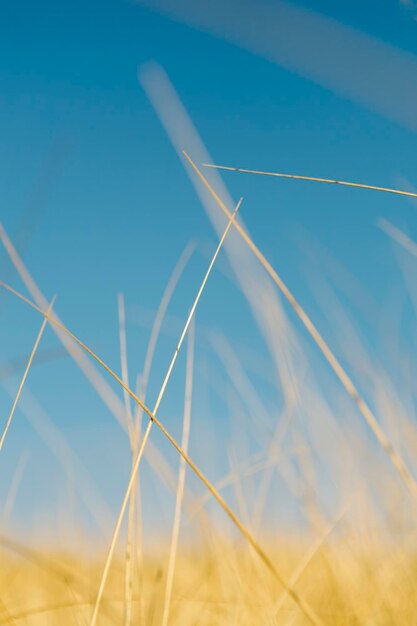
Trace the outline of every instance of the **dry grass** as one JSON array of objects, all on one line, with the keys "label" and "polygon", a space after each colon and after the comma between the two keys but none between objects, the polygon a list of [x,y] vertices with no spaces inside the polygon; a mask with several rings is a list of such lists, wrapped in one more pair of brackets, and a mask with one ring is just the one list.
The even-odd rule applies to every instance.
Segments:
[{"label": "dry grass", "polygon": [[[57,318],[2,227],[0,237],[8,254],[34,301],[0,281],[1,287],[42,317],[42,326],[5,420],[0,453],[25,384],[47,323],[128,436],[131,455],[131,471],[107,546],[89,550],[88,557],[81,541],[68,555],[17,543],[7,535],[0,536],[0,624],[104,624],[189,625],[193,624],[362,625],[416,624],[417,605],[415,582],[417,567],[415,547],[417,431],[413,406],[417,399],[413,368],[398,357],[398,372],[407,374],[407,394],[401,394],[377,359],[366,352],[363,342],[342,312],[345,351],[338,357],[237,217],[240,201],[233,212],[187,154],[188,163],[228,221],[194,298],[152,410],[147,405],[147,391],[157,342],[172,294],[192,251],[191,246],[183,252],[165,291],[152,328],[142,371],[134,390],[129,370],[128,339],[124,296],[118,296],[121,377]],[[201,464],[188,449],[193,420],[192,392],[194,369],[194,315],[223,244],[265,343],[270,359],[266,368],[258,367],[254,357],[245,362],[221,333],[208,333],[210,344],[221,366],[213,374],[212,383],[222,393],[226,387],[234,431],[229,447],[225,452],[219,427],[213,426],[214,446],[203,440],[212,464]],[[148,537],[142,517],[142,497],[148,486],[141,478],[138,467],[145,455],[157,477],[164,483],[175,504],[167,535]],[[171,434],[170,420],[156,415],[189,330],[182,443]],[[179,463],[173,467],[151,444],[149,437],[154,424],[174,449]],[[3,522],[5,527],[26,462],[23,456],[10,483],[10,493],[4,505]],[[415,242],[385,223],[382,228],[411,254],[415,254]],[[216,455],[229,456],[229,470],[214,480]],[[320,179],[307,179],[411,196],[391,189]],[[280,400],[271,410],[271,402],[261,393],[266,384],[273,386]],[[70,475],[75,459],[67,449],[62,462]],[[283,522],[287,509],[294,508],[293,527]],[[290,310],[283,309],[276,292],[282,293]],[[92,496],[85,500],[97,515]],[[83,481],[78,490],[85,493],[88,481]],[[223,513],[221,524],[212,510]],[[300,334],[297,323],[302,322],[304,336]],[[56,437],[50,445],[57,454]],[[105,377],[118,386],[115,392]]]},{"label": "dry grass", "polygon": [[[414,583],[417,572],[417,562],[411,551],[405,556],[401,550],[379,546],[367,551],[359,549],[354,538],[346,538],[319,549],[298,582],[298,586],[326,625],[372,624],[376,625],[415,624],[415,598]],[[252,558],[243,545],[218,539],[217,547],[223,556],[220,562],[212,552],[204,552],[197,546],[184,548],[177,554],[175,579],[172,593],[169,624],[186,624],[284,624],[302,625],[306,621],[289,598],[281,598],[282,592],[272,577],[265,579],[256,575]],[[83,562],[58,553],[47,556],[51,563],[40,567],[35,563],[22,563],[18,558],[2,558],[2,605],[0,613],[0,624],[18,623],[35,625],[87,623],[90,618],[101,571],[100,562]],[[152,626],[162,623],[167,570],[160,563],[167,563],[168,553],[161,551],[157,558],[145,559],[142,575],[141,589],[134,585],[132,607],[132,623],[140,623],[140,615],[144,615],[145,623]],[[121,555],[113,564],[100,618],[100,624],[124,623],[124,560]],[[271,547],[270,552],[289,578],[308,549],[308,542],[301,540]],[[54,571],[53,562],[66,569],[65,578]]]},{"label": "dry grass", "polygon": [[[320,461],[332,463],[333,478],[349,469],[339,464],[347,450],[335,439],[337,459],[328,457],[303,439],[290,456],[303,456],[301,483],[305,487],[301,502],[308,529],[266,534],[263,540],[262,517],[271,496],[273,474],[278,471],[284,476],[295,499],[299,498],[287,452],[282,449],[282,441],[296,407],[292,407],[286,420],[279,422],[275,433],[262,452],[248,459],[243,466],[234,460],[231,471],[214,486],[189,457],[187,451],[191,407],[192,353],[189,349],[186,392],[186,424],[181,447],[129,386],[124,301],[119,297],[119,305],[122,379],[48,311],[44,311],[4,283],[4,288],[42,314],[43,318],[84,350],[118,382],[124,392],[128,430],[134,459],[139,439],[143,450],[147,439],[138,434],[140,413],[131,411],[130,399],[158,426],[183,457],[177,485],[170,483],[178,491],[171,546],[161,537],[158,549],[139,558],[137,526],[140,522],[135,513],[135,499],[130,508],[126,558],[116,547],[124,511],[135,482],[135,464],[103,575],[100,556],[86,558],[75,550],[71,555],[40,553],[5,538],[1,541],[4,555],[1,568],[2,584],[0,623],[54,624],[116,623],[175,624],[255,624],[414,624],[416,600],[413,590],[415,563],[413,536],[409,537],[407,514],[393,527],[398,499],[388,495],[399,488],[392,470],[375,461],[384,478],[385,500],[382,518],[369,499],[368,484],[358,491],[352,488],[339,514],[329,520],[317,500],[313,471],[309,463],[317,453]],[[216,336],[213,341],[239,391],[255,412],[265,413],[261,400],[227,341]],[[241,532],[241,539],[223,536],[206,513],[207,494],[213,496]],[[197,497],[184,493],[186,464],[194,471],[208,490]],[[187,521],[200,532],[201,542],[179,541],[181,512],[183,506]],[[261,473],[257,500],[248,500],[243,485],[247,478]],[[239,514],[235,513],[219,493],[228,486],[234,487]],[[43,323],[13,404],[17,403],[44,328]],[[207,273],[180,339],[180,348],[205,283]],[[361,444],[373,458],[365,438],[346,459],[354,464]],[[412,516],[416,505],[405,490],[399,499],[410,503]],[[161,389],[161,398],[173,367],[172,363]],[[318,407],[323,400],[315,394],[314,400]],[[409,417],[403,416],[408,428],[412,429]],[[336,431],[342,425],[332,417]],[[356,513],[348,522],[353,505]],[[262,540],[255,539],[253,528]],[[180,351],[176,348],[173,364]],[[415,438],[411,429],[410,445]]]}]

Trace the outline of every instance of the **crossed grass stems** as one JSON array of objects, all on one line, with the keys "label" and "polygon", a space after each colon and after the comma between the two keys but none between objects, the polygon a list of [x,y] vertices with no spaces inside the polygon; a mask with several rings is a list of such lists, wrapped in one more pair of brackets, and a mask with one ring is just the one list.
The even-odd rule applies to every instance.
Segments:
[{"label": "crossed grass stems", "polygon": [[[234,227],[267,272],[295,312],[318,347],[342,385],[353,400],[365,421],[408,489],[413,495],[417,495],[417,483],[379,425],[375,416],[315,326],[277,273],[235,218],[241,204],[241,198],[232,214],[188,154],[184,152],[184,156],[195,173],[227,218],[228,222],[195,298],[152,412],[130,387],[127,374],[127,366],[124,309],[124,302],[119,297],[119,312],[122,377],[118,376],[107,364],[53,315],[52,310],[55,297],[46,311],[0,280],[0,286],[24,302],[43,316],[42,324],[26,366],[4,430],[0,440],[0,452],[3,445],[28,374],[44,331],[47,322],[66,335],[99,364],[123,388],[127,419],[127,426],[132,448],[132,470],[110,544],[89,626],[96,625],[111,564],[126,509],[130,498],[129,523],[130,530],[134,506],[133,496],[140,462],[154,422],[181,456],[184,464],[188,465],[198,477],[251,546],[262,562],[300,609],[310,623],[316,626],[324,624],[312,607],[293,589],[298,576],[292,576],[289,583],[283,578],[265,551],[228,505],[214,486],[191,459],[182,445],[178,444],[159,420],[156,415],[181,348],[212,269],[230,229]],[[351,182],[239,168],[209,164],[203,164],[207,167],[250,174],[341,185],[417,198],[417,193]],[[143,411],[149,419],[139,448],[140,418]],[[2,226],[1,237],[9,252],[16,253]],[[169,607],[169,591],[167,587],[163,618],[163,623],[167,622]],[[131,585],[127,578],[126,610],[132,602]],[[131,412],[129,398],[136,402],[136,427]],[[336,524],[331,524],[321,542]],[[126,623],[130,623],[130,614],[124,616]],[[128,537],[128,559],[131,537]],[[310,560],[306,555],[305,564]]]}]

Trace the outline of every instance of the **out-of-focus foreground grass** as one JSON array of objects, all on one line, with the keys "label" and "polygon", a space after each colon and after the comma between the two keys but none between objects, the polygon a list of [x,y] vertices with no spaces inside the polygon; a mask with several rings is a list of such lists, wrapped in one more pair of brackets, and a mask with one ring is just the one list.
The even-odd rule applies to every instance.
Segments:
[{"label": "out-of-focus foreground grass", "polygon": [[[412,549],[406,551],[380,546],[372,551],[361,550],[355,539],[319,548],[305,571],[300,572],[295,588],[309,601],[325,625],[373,624],[415,624],[415,584],[417,565]],[[180,553],[177,560],[175,581],[171,600],[170,623],[176,625],[209,624],[287,624],[300,625],[307,622],[273,578],[262,569],[250,553],[238,544],[219,542],[213,551],[204,551],[197,547]],[[85,624],[89,622],[101,571],[97,564],[57,554],[31,553],[23,564],[19,558],[2,559],[1,575],[2,601],[0,624]],[[139,577],[134,578],[131,623],[161,624],[167,572],[160,565],[167,560],[162,553],[159,558],[145,561]],[[124,559],[117,559],[114,563],[102,605],[100,624],[123,624],[125,619],[124,594],[125,574]],[[275,543],[270,552],[288,581],[302,562],[309,548],[308,542],[291,540],[279,548]]]}]

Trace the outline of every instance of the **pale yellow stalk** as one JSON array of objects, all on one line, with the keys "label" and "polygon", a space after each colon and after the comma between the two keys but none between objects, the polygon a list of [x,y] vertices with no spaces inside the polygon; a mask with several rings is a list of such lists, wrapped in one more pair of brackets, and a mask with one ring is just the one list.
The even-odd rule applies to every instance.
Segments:
[{"label": "pale yellow stalk", "polygon": [[279,178],[301,180],[328,184],[332,184],[376,191],[400,195],[413,198],[417,198],[417,193],[400,190],[384,187],[352,182],[332,179],[313,177],[301,175],[280,173],[268,171],[263,171],[241,168],[220,165],[205,163],[202,166],[209,168],[226,171],[230,171],[255,175],[259,175]]},{"label": "pale yellow stalk", "polygon": [[11,423],[18,403],[31,366],[47,323],[48,317],[51,313],[52,307],[55,300],[54,296],[47,310],[47,316],[43,319],[41,327],[30,355],[21,380],[9,415],[7,421],[0,439],[0,450],[1,452],[8,431]]},{"label": "pale yellow stalk", "polygon": [[[361,396],[350,378],[307,314],[297,301],[286,285],[259,249],[238,222],[234,222],[235,228],[278,287],[293,309],[318,347],[347,392],[354,401],[366,422],[411,493],[417,496],[417,483],[414,477],[408,470],[399,454],[392,446],[367,403]],[[191,159],[188,154],[184,152],[185,157],[197,175],[225,214],[230,217],[230,212],[198,168]]]},{"label": "pale yellow stalk", "polygon": [[[181,457],[176,498],[175,510],[167,572],[166,581],[162,626],[167,626],[168,622],[173,584],[181,517],[182,504],[184,492],[186,465],[184,458]],[[190,327],[187,356],[185,396],[183,428],[181,447],[187,454],[188,446],[190,429],[193,377],[194,357],[195,323],[193,322]]]}]

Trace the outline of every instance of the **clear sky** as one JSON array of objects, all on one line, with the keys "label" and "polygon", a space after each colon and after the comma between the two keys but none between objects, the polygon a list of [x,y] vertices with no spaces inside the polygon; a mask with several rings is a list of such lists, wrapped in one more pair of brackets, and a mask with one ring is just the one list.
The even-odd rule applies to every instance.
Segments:
[{"label": "clear sky", "polygon": [[[207,15],[196,25],[189,3],[107,1],[35,2],[3,2],[0,11],[0,180],[1,220],[46,297],[58,294],[57,309],[64,322],[118,370],[117,292],[125,293],[132,378],[142,368],[150,322],[172,270],[186,244],[193,239],[198,245],[170,308],[172,319],[161,342],[150,388],[155,396],[180,327],[175,318],[184,319],[216,241],[215,233],[138,79],[138,67],[152,60],[163,66],[214,159],[223,164],[358,181],[383,186],[411,186],[416,183],[417,98],[409,79],[417,78],[417,11],[411,0],[290,2],[305,18],[303,42],[297,30],[283,34],[273,20],[267,33],[241,21],[238,1],[224,2],[227,26],[213,28]],[[381,216],[414,234],[416,206],[408,200],[365,192],[230,174],[223,177],[234,198],[244,197],[241,213],[252,235],[330,340],[337,336],[315,295],[315,277],[322,272],[329,278],[329,262],[314,251],[317,244],[351,274],[375,303],[384,303],[397,288],[401,275],[393,245],[376,224]],[[118,503],[129,465],[127,440],[112,422],[108,412],[66,358],[36,367],[27,384],[60,430],[81,455],[110,503]],[[206,292],[197,318],[202,328],[220,328],[234,344],[258,350],[259,336],[236,288],[231,289],[228,268],[224,257]],[[8,296],[1,299],[1,357],[3,362],[29,352],[41,320]],[[21,450],[37,446],[19,411],[0,465],[2,475],[12,475]],[[343,46],[343,32],[354,48],[346,48],[343,65],[327,57],[329,76],[315,70],[308,39],[310,35],[319,61],[332,37]],[[361,73],[361,49],[378,39],[373,66],[377,70],[383,89],[371,94],[372,79]],[[55,463],[40,448],[28,462],[40,484]],[[180,414],[181,394],[173,388],[182,384],[183,360],[163,408]],[[321,40],[308,25],[320,16],[334,21]],[[0,270],[6,281],[24,290],[3,253]],[[376,343],[378,329],[364,317],[360,322],[369,345]],[[285,5],[271,0],[262,2],[263,10],[285,10]],[[405,68],[394,86],[389,81],[396,66]],[[59,345],[48,330],[43,349]],[[6,415],[11,398],[2,391],[2,415]],[[277,33],[263,49],[260,42],[276,28]],[[349,83],[351,59],[359,82]],[[27,500],[32,492],[30,479],[22,488]],[[98,469],[105,458],[107,462],[103,480]],[[237,29],[231,28],[227,8],[232,12]],[[213,400],[212,415],[222,411]],[[13,391],[18,380],[6,379]],[[282,48],[273,59],[275,43]],[[359,319],[364,311],[351,311]],[[96,427],[104,435],[95,439]]]}]

